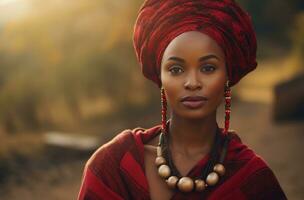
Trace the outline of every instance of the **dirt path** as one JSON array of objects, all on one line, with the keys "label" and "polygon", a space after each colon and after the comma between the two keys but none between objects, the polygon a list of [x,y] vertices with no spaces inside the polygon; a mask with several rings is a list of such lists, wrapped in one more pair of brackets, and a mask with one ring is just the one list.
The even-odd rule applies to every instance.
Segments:
[{"label": "dirt path", "polygon": [[[263,157],[273,170],[289,199],[296,200],[300,200],[304,199],[304,163],[302,153],[302,148],[304,144],[304,122],[290,123],[284,123],[276,124],[271,121],[271,108],[268,104],[246,103],[240,103],[233,105],[232,122],[231,127],[238,132],[244,143],[245,143]],[[39,172],[32,174],[24,181],[20,183],[17,179],[8,183],[0,194],[1,200],[36,200],[40,199],[49,200],[68,200],[76,199],[80,182],[83,167],[85,160],[62,164],[45,172]]]}]

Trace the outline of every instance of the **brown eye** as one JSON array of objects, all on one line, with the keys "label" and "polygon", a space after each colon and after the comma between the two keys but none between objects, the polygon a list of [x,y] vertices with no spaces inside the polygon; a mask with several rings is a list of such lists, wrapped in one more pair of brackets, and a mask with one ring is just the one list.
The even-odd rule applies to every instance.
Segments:
[{"label": "brown eye", "polygon": [[203,65],[200,69],[201,72],[205,72],[209,73],[215,71],[216,68],[212,65]]},{"label": "brown eye", "polygon": [[183,68],[181,66],[177,65],[173,65],[173,66],[169,68],[170,73],[173,75],[177,75],[183,72]]}]

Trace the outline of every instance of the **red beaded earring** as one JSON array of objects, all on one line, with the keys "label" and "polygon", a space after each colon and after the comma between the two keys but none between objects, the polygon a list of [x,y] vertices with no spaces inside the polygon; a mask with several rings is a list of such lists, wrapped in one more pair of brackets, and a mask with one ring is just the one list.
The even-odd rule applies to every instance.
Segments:
[{"label": "red beaded earring", "polygon": [[166,112],[167,114],[167,102],[164,89],[165,88],[161,87],[161,104],[162,120],[161,118],[162,122],[162,132],[165,133],[167,129],[166,125],[167,117]]},{"label": "red beaded earring", "polygon": [[229,84],[229,80],[226,82],[224,95],[225,97],[225,122],[224,133],[228,133],[230,121],[231,105],[231,90]]}]

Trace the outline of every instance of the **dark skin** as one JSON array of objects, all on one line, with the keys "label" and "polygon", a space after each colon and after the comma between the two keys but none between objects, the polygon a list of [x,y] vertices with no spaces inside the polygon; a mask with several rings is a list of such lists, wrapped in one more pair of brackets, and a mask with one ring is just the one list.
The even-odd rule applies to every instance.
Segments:
[{"label": "dark skin", "polygon": [[[170,137],[169,146],[174,164],[182,175],[186,176],[189,172],[197,163],[201,159],[208,154],[212,146],[217,126],[216,117],[216,111],[223,99],[225,84],[227,80],[225,61],[225,57],[223,51],[217,43],[207,35],[196,31],[190,31],[182,34],[173,39],[164,52],[161,65],[161,80],[166,96],[168,103],[172,110],[170,114],[171,118],[169,130]],[[173,193],[167,186],[164,180],[159,177],[155,164],[156,152],[156,148],[158,141],[158,136],[145,145],[145,172],[148,180],[151,199],[164,200],[169,200]],[[190,108],[184,105],[180,100],[186,96],[203,96],[207,99],[203,105],[195,108]]]}]

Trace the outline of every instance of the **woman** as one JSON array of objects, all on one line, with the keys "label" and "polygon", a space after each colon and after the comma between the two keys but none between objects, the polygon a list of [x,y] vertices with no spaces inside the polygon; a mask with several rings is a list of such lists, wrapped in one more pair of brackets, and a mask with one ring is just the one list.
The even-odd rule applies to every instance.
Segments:
[{"label": "woman", "polygon": [[[158,200],[179,199],[287,199],[273,173],[264,161],[245,145],[241,141],[237,134],[229,130],[231,96],[230,87],[234,85],[245,75],[256,68],[256,38],[249,15],[244,11],[232,0],[146,0],[140,11],[134,29],[134,47],[144,75],[149,79],[153,81],[161,88],[162,108],[162,124],[149,129],[125,130],[112,140],[97,150],[86,165],[82,184],[78,199],[94,200],[101,199],[154,199]],[[216,110],[225,97],[225,123],[224,128],[219,128],[216,119]],[[170,118],[167,122],[167,101],[171,109]]]}]

